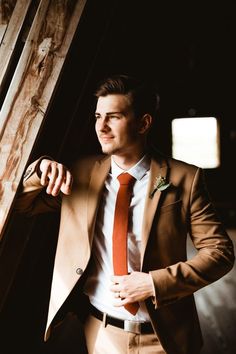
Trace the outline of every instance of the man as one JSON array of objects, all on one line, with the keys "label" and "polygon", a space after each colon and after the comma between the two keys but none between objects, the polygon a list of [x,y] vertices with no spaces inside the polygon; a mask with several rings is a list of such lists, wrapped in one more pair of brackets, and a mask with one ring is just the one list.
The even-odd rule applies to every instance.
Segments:
[{"label": "man", "polygon": [[[53,326],[58,312],[76,286],[82,282],[80,289],[90,301],[90,306],[86,305],[89,313],[84,324],[84,329],[88,352],[101,354],[146,353],[191,354],[199,353],[202,345],[201,333],[193,296],[194,292],[220,278],[232,268],[234,260],[232,243],[219,220],[208,197],[204,181],[203,172],[200,168],[161,155],[148,145],[148,138],[156,112],[157,98],[153,91],[137,80],[122,75],[105,78],[96,91],[97,102],[95,115],[96,119],[96,132],[104,154],[83,159],[74,164],[70,171],[60,163],[44,157],[30,165],[25,174],[23,191],[17,202],[16,207],[31,214],[61,209],[61,221],[53,275],[46,333],[47,338]],[[186,240],[189,235],[199,253],[187,261]],[[131,181],[127,189],[122,189],[127,182],[117,182],[125,176]],[[126,242],[121,236],[127,225]],[[127,204],[129,211],[129,220],[126,215]],[[84,306],[78,294],[78,302]]]}]

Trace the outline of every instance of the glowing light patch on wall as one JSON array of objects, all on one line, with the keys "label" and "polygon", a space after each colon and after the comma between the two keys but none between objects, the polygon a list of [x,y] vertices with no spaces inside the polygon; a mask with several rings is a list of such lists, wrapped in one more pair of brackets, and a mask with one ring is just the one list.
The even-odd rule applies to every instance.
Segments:
[{"label": "glowing light patch on wall", "polygon": [[172,156],[177,159],[190,163],[191,163],[203,168],[215,168],[220,165],[219,126],[216,118],[212,117],[195,117],[193,118],[180,118],[172,120]]}]

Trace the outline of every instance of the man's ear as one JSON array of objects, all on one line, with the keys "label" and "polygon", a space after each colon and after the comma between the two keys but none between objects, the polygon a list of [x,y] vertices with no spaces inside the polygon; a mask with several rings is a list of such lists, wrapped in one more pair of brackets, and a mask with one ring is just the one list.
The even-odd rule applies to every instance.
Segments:
[{"label": "man's ear", "polygon": [[139,133],[142,134],[146,133],[150,128],[152,124],[153,119],[151,115],[149,114],[144,114],[140,120],[140,124]]}]

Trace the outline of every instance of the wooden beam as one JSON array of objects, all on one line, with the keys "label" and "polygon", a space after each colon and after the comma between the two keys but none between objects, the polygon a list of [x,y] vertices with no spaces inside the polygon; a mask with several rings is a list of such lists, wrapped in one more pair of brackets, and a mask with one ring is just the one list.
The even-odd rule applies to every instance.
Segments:
[{"label": "wooden beam", "polygon": [[32,149],[45,117],[47,109],[50,103],[64,63],[67,53],[76,30],[87,0],[41,0],[25,45],[3,105],[0,115],[0,220],[0,239],[2,238],[4,231],[22,175],[30,156]]},{"label": "wooden beam", "polygon": [[[0,8],[2,20],[0,26],[0,94],[2,91],[2,86],[10,64],[14,50],[20,34],[31,0],[21,0],[16,2],[16,1],[5,1]],[[8,3],[8,6],[5,4]]]}]

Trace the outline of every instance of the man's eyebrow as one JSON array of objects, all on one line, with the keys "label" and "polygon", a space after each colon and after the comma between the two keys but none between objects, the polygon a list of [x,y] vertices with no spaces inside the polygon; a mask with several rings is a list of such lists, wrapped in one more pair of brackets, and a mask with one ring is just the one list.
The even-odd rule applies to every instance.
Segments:
[{"label": "man's eyebrow", "polygon": [[[108,112],[107,111],[106,116],[111,115],[118,114],[122,114],[120,115],[125,114],[123,112],[119,111],[115,111],[113,112]],[[95,112],[95,115],[100,115],[100,113],[99,112]]]}]

